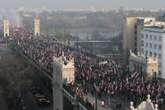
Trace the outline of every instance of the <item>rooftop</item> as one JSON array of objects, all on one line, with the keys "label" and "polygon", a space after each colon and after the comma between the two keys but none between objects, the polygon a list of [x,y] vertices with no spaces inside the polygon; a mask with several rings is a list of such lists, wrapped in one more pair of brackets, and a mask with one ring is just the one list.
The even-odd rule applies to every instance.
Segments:
[{"label": "rooftop", "polygon": [[154,26],[145,26],[143,30],[144,31],[154,32],[161,33],[165,33],[165,26],[156,26],[152,25]]}]

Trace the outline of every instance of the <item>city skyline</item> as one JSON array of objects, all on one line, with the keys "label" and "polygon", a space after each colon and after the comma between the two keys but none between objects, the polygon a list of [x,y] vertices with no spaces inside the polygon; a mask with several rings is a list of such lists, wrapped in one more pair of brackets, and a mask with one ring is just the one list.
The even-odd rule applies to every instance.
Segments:
[{"label": "city skyline", "polygon": [[104,10],[116,9],[122,7],[126,8],[127,9],[136,9],[134,8],[143,9],[156,9],[165,8],[165,1],[161,0],[144,0],[146,1],[140,0],[136,1],[130,0],[95,0],[59,0],[34,0],[14,0],[0,0],[1,4],[0,5],[1,8],[0,9],[13,9],[22,7],[27,8],[43,8],[43,7],[54,10],[63,9],[85,9],[94,9],[99,10],[106,9]]}]

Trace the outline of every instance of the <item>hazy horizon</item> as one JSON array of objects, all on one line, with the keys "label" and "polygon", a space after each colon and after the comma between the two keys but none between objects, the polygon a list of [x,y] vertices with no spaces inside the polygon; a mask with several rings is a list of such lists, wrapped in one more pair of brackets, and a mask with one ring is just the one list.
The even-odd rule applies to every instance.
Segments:
[{"label": "hazy horizon", "polygon": [[165,8],[165,0],[130,0],[4,0],[0,0],[0,9],[13,9],[22,7],[27,8],[41,8],[46,7],[46,8],[55,10],[60,9],[95,9],[103,9],[108,10],[110,9],[123,7],[131,9],[136,8],[150,9],[154,9]]}]

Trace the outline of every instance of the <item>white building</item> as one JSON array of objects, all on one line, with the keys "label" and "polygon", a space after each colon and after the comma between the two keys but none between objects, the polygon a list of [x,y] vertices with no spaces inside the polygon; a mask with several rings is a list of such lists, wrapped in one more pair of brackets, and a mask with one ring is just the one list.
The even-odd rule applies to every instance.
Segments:
[{"label": "white building", "polygon": [[123,45],[124,57],[125,63],[127,63],[129,51],[131,50],[137,54],[137,52],[141,51],[140,48],[140,40],[139,36],[141,36],[141,30],[143,30],[144,26],[148,26],[152,25],[151,22],[155,22],[156,19],[152,17],[127,17],[126,16],[124,25],[123,30]]},{"label": "white building", "polygon": [[162,78],[165,78],[165,26],[162,24],[158,24],[160,25],[155,25],[148,27],[144,27],[144,28],[141,33],[141,53],[142,53],[146,56],[153,57],[158,59],[158,68],[159,74],[158,76]]}]

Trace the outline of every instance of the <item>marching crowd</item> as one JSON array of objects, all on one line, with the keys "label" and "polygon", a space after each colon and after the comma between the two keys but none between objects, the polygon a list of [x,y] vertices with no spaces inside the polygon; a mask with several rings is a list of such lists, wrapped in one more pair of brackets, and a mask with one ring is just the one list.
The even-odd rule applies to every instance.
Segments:
[{"label": "marching crowd", "polygon": [[88,55],[83,51],[74,49],[66,45],[60,43],[56,40],[51,38],[52,37],[43,37],[45,36],[35,38],[32,33],[27,32],[22,29],[19,29],[13,33],[12,36],[12,41],[27,55],[32,59],[40,66],[46,70],[50,73],[52,73],[52,68],[53,56],[58,57],[63,55],[66,59],[66,60],[70,60],[73,56],[74,57],[76,70],[75,69],[76,74],[75,79],[76,77],[76,84],[79,84],[79,89],[78,93],[82,95],[82,94],[86,94],[97,95],[97,97],[101,99],[102,97],[107,96],[112,97],[119,96],[123,96],[129,100],[130,101],[134,101],[136,105],[137,104],[146,99],[146,97],[149,93],[152,97],[151,98],[153,99],[153,103],[157,103],[160,107],[164,102],[165,96],[165,85],[162,84],[158,81],[146,81],[144,77],[141,73],[136,72],[136,68],[133,73],[129,72],[128,66],[124,66],[120,65],[121,64],[116,61],[111,59],[107,59],[101,58],[96,56]]}]

